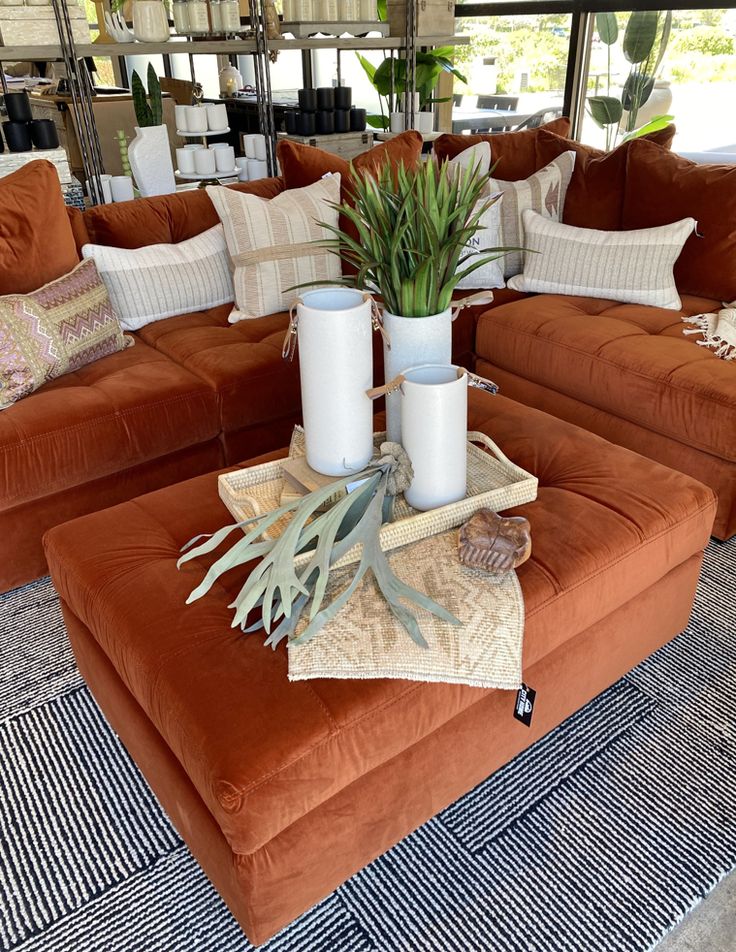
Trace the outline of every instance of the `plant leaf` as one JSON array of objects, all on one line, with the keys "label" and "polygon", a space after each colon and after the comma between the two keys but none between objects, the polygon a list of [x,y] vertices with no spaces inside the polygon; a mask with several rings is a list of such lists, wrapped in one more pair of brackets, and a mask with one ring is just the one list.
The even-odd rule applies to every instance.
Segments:
[{"label": "plant leaf", "polygon": [[591,117],[600,128],[604,128],[605,126],[619,123],[622,117],[623,109],[621,101],[614,97],[606,96],[594,96],[588,98],[588,106]]},{"label": "plant leaf", "polygon": [[614,45],[618,38],[618,23],[615,14],[611,12],[597,12],[595,18],[596,27],[600,41],[608,46]]},{"label": "plant leaf", "polygon": [[625,29],[622,47],[625,58],[629,63],[636,64],[644,62],[652,52],[658,31],[659,13],[655,10],[638,10],[631,13]]}]

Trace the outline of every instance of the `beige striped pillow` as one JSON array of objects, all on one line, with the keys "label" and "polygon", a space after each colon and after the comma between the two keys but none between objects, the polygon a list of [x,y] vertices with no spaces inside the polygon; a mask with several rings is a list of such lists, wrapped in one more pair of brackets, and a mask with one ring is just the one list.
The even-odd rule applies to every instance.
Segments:
[{"label": "beige striped pillow", "polygon": [[220,186],[209,186],[207,191],[222,222],[234,272],[235,308],[230,317],[231,322],[268,315],[289,309],[298,296],[296,286],[314,282],[328,282],[341,279],[340,258],[313,242],[333,236],[320,222],[338,227],[337,205],[340,201],[340,174],[331,174],[307,187],[288,190],[269,200]]},{"label": "beige striped pillow", "polygon": [[[567,189],[574,169],[576,154],[572,151],[563,153],[543,168],[525,180],[510,182],[490,178],[489,185],[491,193],[502,193],[499,246],[525,248],[522,214],[525,210],[531,209],[548,218],[558,222],[561,218]],[[508,252],[503,259],[504,277],[508,278],[521,272],[523,264],[523,252]]]},{"label": "beige striped pillow", "polygon": [[134,249],[125,249],[87,243],[82,249],[83,257],[93,259],[104,282],[123,330],[133,331],[155,321],[176,315],[207,309],[233,301],[234,292],[223,228],[218,224],[199,235],[177,244],[157,244]]},{"label": "beige striped pillow", "polygon": [[551,221],[528,209],[523,214],[526,246],[531,253],[524,254],[524,272],[509,280],[508,287],[521,291],[586,296],[680,310],[681,303],[673,277],[673,267],[686,241],[697,225],[695,219],[687,218],[669,225],[631,231],[611,232],[579,228]]}]

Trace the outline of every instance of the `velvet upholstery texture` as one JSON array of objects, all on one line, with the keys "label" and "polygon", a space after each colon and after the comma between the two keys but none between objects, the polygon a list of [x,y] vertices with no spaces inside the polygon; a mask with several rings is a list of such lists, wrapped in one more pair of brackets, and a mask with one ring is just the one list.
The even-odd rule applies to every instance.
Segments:
[{"label": "velvet upholstery texture", "polygon": [[562,136],[567,136],[571,130],[569,118],[561,117],[542,126],[517,132],[473,135],[447,134],[439,136],[434,145],[434,154],[439,161],[453,158],[472,145],[485,141],[491,143],[491,161],[494,177],[507,181],[514,181],[527,178],[540,168],[537,156],[537,140],[541,130],[547,130]]},{"label": "velvet upholstery texture", "polygon": [[[627,160],[630,143],[623,143],[609,152],[600,150],[557,134],[545,127],[540,128],[536,143],[536,157],[539,167],[543,167],[563,153],[572,150],[576,155],[576,162],[566,197],[562,221],[573,226],[603,230],[621,230]],[[670,149],[676,129],[671,125],[645,138],[664,149]]]},{"label": "velvet upholstery texture", "polygon": [[[206,562],[175,567],[179,547],[199,532],[210,532],[230,521],[211,479],[208,493],[201,480],[53,529],[46,538],[50,567],[62,597],[94,637],[188,773],[235,853],[250,854],[344,788],[414,745],[481,698],[483,691],[459,686],[391,681],[288,683],[283,651],[265,651],[260,637],[242,638],[230,628],[228,604],[243,582],[237,571],[208,596],[184,608],[184,599],[202,578]],[[713,492],[687,477],[509,400],[471,393],[469,427],[489,431],[508,455],[540,478],[539,500],[521,509],[533,525],[534,557],[519,571],[526,601],[525,668],[530,666],[643,591],[705,546],[716,510]],[[139,625],[143,605],[148,624]]]},{"label": "velvet upholstery texture", "polygon": [[736,461],[736,392],[734,367],[683,335],[681,316],[712,309],[714,302],[701,298],[685,297],[682,311],[618,303],[592,298],[546,295],[492,309],[480,318],[477,334],[477,354],[484,360],[656,432],[723,459]]},{"label": "velvet upholstery texture", "polygon": [[652,586],[524,671],[526,679],[537,691],[534,719],[529,729],[510,717],[508,693],[491,691],[431,735],[357,781],[290,826],[261,849],[246,856],[234,854],[192,782],[89,631],[63,601],[62,610],[78,666],[108,720],[147,779],[159,801],[195,857],[253,944],[259,945],[339,886],[342,882],[547,733],[686,626],[702,558],[696,554]]},{"label": "velvet upholstery texture", "polygon": [[672,153],[664,152],[650,142],[633,140],[628,153],[622,224],[626,230],[664,224],[690,215],[698,220],[698,231],[689,238],[675,267],[675,279],[680,292],[725,301],[736,300],[736,165],[699,165]]},{"label": "velvet upholstery texture", "polygon": [[423,140],[418,132],[410,130],[357,156],[350,162],[331,152],[285,139],[278,142],[277,157],[282,170],[285,187],[289,189],[305,187],[319,180],[328,173],[340,173],[342,201],[349,200],[352,168],[358,174],[370,173],[375,176],[386,163],[396,167],[403,162],[405,167],[411,167],[419,161]]},{"label": "velvet upholstery texture", "polygon": [[31,292],[71,271],[80,261],[70,217],[64,204],[56,168],[46,159],[32,162],[3,178],[0,187],[0,295]]},{"label": "velvet upholstery texture", "polygon": [[219,429],[216,395],[205,383],[140,340],[133,346],[58,378],[0,414],[0,454],[3,476],[0,486],[0,511],[67,489],[217,437]]},{"label": "velvet upholstery texture", "polygon": [[[510,719],[510,694],[452,685],[383,680],[287,682],[284,645],[274,652],[264,648],[261,637],[244,638],[230,628],[228,603],[243,581],[237,571],[206,597],[185,608],[183,599],[200,579],[207,562],[175,568],[179,547],[193,535],[218,528],[229,518],[218,498],[214,474],[54,528],[46,537],[47,555],[82,668],[103,706],[134,751],[184,835],[255,941],[261,941],[354,871],[544,732],[684,626],[716,506],[712,491],[691,479],[507,399],[470,392],[469,427],[490,433],[507,455],[540,478],[539,499],[514,511],[530,518],[534,541],[533,557],[518,570],[527,608],[524,673],[540,691],[538,721],[529,733]],[[141,731],[163,743],[155,749],[134,744]],[[193,809],[180,812],[177,791]],[[193,832],[207,818],[207,836]],[[170,772],[175,763],[184,770],[174,781]]]},{"label": "velvet upholstery texture", "polygon": [[[89,243],[132,249],[154,244],[176,243],[192,238],[221,222],[204,188],[189,191],[126,202],[94,206],[86,211],[83,217]],[[268,178],[229,186],[233,189],[271,199],[284,190],[281,178]]]}]

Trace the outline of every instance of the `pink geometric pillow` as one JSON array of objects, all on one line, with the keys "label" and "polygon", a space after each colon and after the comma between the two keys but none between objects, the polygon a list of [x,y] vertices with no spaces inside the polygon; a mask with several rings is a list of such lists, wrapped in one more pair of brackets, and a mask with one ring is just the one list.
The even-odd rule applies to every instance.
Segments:
[{"label": "pink geometric pillow", "polygon": [[68,274],[28,294],[13,294],[0,297],[0,410],[4,409],[49,381],[133,344],[133,339],[125,337],[111,305],[107,291],[92,260],[85,260]]}]

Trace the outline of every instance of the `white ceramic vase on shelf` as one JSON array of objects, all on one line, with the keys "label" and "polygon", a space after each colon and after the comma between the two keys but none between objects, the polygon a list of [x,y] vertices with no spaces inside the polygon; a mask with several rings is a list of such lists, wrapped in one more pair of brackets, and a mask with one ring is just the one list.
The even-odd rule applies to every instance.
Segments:
[{"label": "white ceramic vase on shelf", "polygon": [[[448,309],[438,314],[426,317],[406,317],[394,315],[387,311],[383,312],[383,323],[388,341],[384,340],[384,357],[385,381],[388,382],[408,368],[426,364],[450,365],[452,349],[452,309]],[[399,393],[393,393],[386,396],[387,437],[390,441],[401,442],[401,397]]]},{"label": "white ceramic vase on shelf", "polygon": [[373,406],[366,392],[373,386],[371,299],[359,291],[335,288],[307,292],[301,295],[297,308],[297,327],[302,405],[307,461],[311,468],[324,475],[341,476],[362,470],[373,455]]},{"label": "white ceramic vase on shelf", "polygon": [[169,143],[168,130],[165,125],[144,127],[135,127],[136,135],[129,145],[128,154],[131,169],[138,189],[143,197],[174,193],[176,187]]},{"label": "white ceramic vase on shelf", "polygon": [[141,42],[163,43],[169,40],[170,34],[167,10],[162,0],[133,0],[132,8],[133,14],[133,32],[136,39]]},{"label": "white ceramic vase on shelf", "polygon": [[405,493],[406,500],[414,508],[425,511],[455,502],[465,497],[467,490],[467,373],[464,368],[451,365],[425,365],[405,370],[400,394],[401,410],[402,444],[412,462],[413,472],[412,482]]}]

